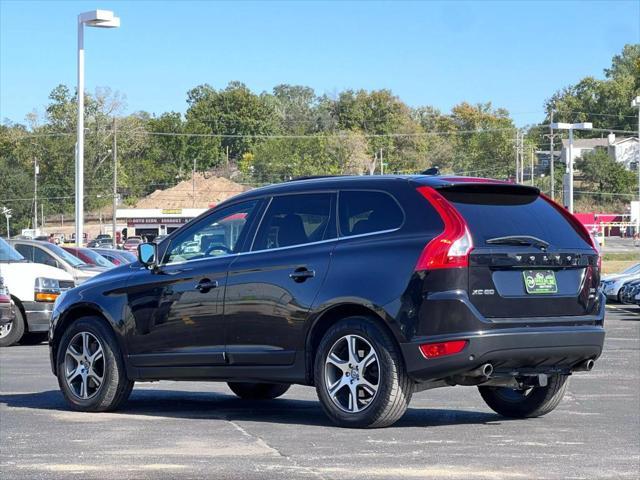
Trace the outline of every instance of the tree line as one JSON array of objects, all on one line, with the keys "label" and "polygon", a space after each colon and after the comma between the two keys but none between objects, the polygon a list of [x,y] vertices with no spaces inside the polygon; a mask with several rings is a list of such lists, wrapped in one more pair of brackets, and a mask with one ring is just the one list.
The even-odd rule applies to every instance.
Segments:
[{"label": "tree line", "polygon": [[[88,212],[110,205],[112,199],[113,149],[115,137],[118,155],[118,195],[127,203],[191,177],[192,172],[213,172],[253,186],[306,175],[337,174],[413,173],[438,165],[442,172],[509,179],[515,175],[516,126],[508,111],[488,103],[474,104],[460,103],[445,113],[431,106],[411,108],[390,90],[346,90],[334,95],[319,95],[310,87],[284,84],[274,87],[271,92],[254,93],[242,82],[231,82],[221,90],[204,83],[186,92],[186,112],[168,112],[157,115],[141,112],[123,115],[124,98],[108,89],[99,89],[85,97],[85,207]],[[76,92],[62,84],[52,90],[43,116],[29,115],[24,124],[5,121],[0,127],[0,205],[13,209],[13,229],[25,228],[33,221],[34,169],[39,164],[38,191],[46,216],[73,213]],[[527,163],[532,151],[549,149],[549,140],[544,137],[553,111],[554,121],[592,121],[596,128],[634,131],[637,124],[629,100],[640,92],[640,45],[627,45],[606,70],[604,79],[587,78],[552,95],[544,106],[546,117],[526,131],[523,149]],[[596,183],[606,160],[598,156],[585,170],[586,180],[592,188],[615,188],[618,195],[632,193],[631,172],[615,170],[616,181],[604,186]],[[544,190],[549,190],[548,176],[533,181]],[[584,196],[588,204],[601,201],[598,196]],[[582,136],[601,136],[607,133],[593,131]],[[561,172],[555,179],[561,185]]]}]

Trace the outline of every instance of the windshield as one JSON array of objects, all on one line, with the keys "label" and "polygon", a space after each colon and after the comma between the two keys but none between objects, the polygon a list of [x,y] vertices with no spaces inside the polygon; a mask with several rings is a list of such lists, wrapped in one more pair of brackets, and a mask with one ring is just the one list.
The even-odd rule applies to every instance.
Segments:
[{"label": "windshield", "polygon": [[57,245],[43,242],[42,245],[47,249],[51,251],[61,258],[67,263],[72,266],[75,267],[86,265],[86,263],[81,260],[63,249]]},{"label": "windshield", "polygon": [[633,274],[639,272],[640,272],[640,263],[633,265],[622,272],[624,274]]},{"label": "windshield", "polygon": [[94,265],[100,266],[108,268],[112,268],[116,265],[98,253],[90,249],[82,249],[82,253],[86,255],[91,260]]},{"label": "windshield", "polygon": [[6,242],[4,239],[0,238],[0,261],[7,262],[25,261],[24,257]]}]

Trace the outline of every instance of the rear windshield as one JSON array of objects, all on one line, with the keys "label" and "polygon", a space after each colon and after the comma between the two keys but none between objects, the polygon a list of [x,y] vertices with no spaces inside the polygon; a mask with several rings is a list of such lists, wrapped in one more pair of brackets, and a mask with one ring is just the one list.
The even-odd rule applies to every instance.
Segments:
[{"label": "rear windshield", "polygon": [[551,248],[564,249],[570,248],[579,249],[590,249],[591,247],[557,209],[547,201],[531,191],[505,188],[488,190],[477,187],[468,187],[460,189],[444,189],[440,191],[457,209],[467,221],[475,245],[496,247],[496,245],[487,245],[485,241],[495,238],[515,235],[536,237],[549,243]]}]

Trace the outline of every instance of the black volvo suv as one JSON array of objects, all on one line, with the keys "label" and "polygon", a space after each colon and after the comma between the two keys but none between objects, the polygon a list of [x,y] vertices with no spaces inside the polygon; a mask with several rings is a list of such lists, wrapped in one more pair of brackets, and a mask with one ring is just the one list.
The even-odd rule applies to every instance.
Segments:
[{"label": "black volvo suv", "polygon": [[382,176],[378,177],[335,177],[301,180],[261,188],[234,197],[183,226],[160,243],[139,245],[139,262],[109,271],[60,296],[55,305],[50,332],[51,365],[64,395],[74,409],[89,411],[113,410],[127,400],[135,381],[170,380],[214,380],[227,382],[231,390],[241,398],[270,399],[283,395],[292,383],[315,386],[324,411],[338,425],[356,427],[388,427],[403,415],[414,392],[443,386],[476,385],[487,405],[500,414],[514,418],[545,415],[559,404],[572,372],[590,370],[603,349],[605,301],[599,289],[599,254],[588,232],[573,216],[532,187],[475,178],[431,176]]}]

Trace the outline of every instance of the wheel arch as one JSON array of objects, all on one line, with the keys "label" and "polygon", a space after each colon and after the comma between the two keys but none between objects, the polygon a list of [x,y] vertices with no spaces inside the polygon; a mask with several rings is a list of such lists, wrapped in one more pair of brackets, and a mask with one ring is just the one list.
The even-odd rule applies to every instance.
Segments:
[{"label": "wheel arch", "polygon": [[24,325],[24,331],[26,334],[29,330],[28,329],[28,323],[26,315],[26,312],[22,303],[19,298],[11,294],[10,295],[10,296],[16,308],[20,311]]},{"label": "wheel arch", "polygon": [[[82,318],[89,317],[93,317],[98,319],[106,326],[107,326],[114,335],[124,356],[123,343],[115,327],[108,317],[98,306],[91,304],[76,304],[63,313],[56,324],[50,347],[52,351],[52,358],[56,360],[58,353],[58,348],[64,332],[70,325]],[[55,369],[57,361],[53,361],[53,368]]]},{"label": "wheel arch", "polygon": [[371,322],[376,324],[388,333],[400,353],[400,342],[396,333],[385,319],[382,313],[377,311],[373,306],[355,302],[347,302],[334,305],[325,309],[314,318],[306,336],[305,345],[305,380],[308,385],[314,385],[314,370],[313,366],[318,347],[324,334],[334,325],[341,320],[348,317],[359,316],[368,318]]}]

